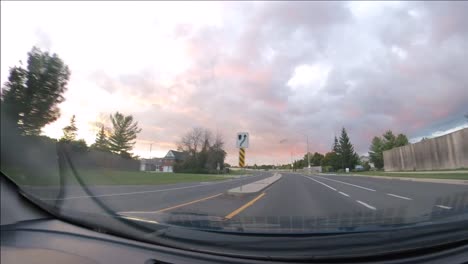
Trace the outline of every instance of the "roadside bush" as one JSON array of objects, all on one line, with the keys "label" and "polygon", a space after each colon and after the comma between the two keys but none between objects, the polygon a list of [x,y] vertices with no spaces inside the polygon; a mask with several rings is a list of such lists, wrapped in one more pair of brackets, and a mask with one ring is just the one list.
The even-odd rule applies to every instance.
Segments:
[{"label": "roadside bush", "polygon": [[370,163],[369,165],[369,161],[368,163],[367,161],[363,163],[364,172],[365,171],[369,171],[371,168]]}]

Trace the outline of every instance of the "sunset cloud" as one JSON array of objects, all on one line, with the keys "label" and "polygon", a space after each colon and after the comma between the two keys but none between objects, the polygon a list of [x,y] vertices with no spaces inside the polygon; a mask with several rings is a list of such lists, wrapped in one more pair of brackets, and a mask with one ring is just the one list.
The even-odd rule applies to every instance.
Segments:
[{"label": "sunset cloud", "polygon": [[306,150],[306,136],[310,137],[310,151],[326,152],[330,150],[333,138],[345,126],[359,154],[367,153],[372,137],[390,129],[397,133],[405,133],[411,138],[436,135],[454,128],[468,126],[464,114],[468,113],[468,15],[468,2],[338,2],[218,2],[192,3],[134,2],[97,3],[91,2],[50,3],[1,2],[1,82],[7,81],[8,68],[23,60],[33,45],[58,53],[69,66],[72,73],[65,101],[61,106],[62,118],[44,129],[45,134],[58,137],[72,115],[76,114],[79,133],[89,144],[93,143],[96,130],[95,122],[115,111],[133,115],[142,129],[134,153],[148,157],[151,143],[153,156],[162,155],[174,147],[183,133],[195,126],[207,127],[224,136],[228,153],[228,162],[236,164],[235,134],[240,131],[248,131],[251,136],[246,163],[283,163],[302,156]]}]

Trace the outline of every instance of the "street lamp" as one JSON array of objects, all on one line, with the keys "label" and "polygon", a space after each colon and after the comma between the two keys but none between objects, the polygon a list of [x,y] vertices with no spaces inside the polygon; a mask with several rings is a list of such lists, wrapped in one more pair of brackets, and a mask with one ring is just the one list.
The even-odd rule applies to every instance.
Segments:
[{"label": "street lamp", "polygon": [[308,166],[309,170],[311,166],[310,165],[310,157],[309,144],[309,140],[308,135],[306,135],[307,145],[307,150]]}]

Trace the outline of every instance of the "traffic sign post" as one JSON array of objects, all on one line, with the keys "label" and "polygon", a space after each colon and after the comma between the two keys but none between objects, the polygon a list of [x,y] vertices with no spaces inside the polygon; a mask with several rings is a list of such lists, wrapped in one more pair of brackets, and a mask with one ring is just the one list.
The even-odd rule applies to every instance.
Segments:
[{"label": "traffic sign post", "polygon": [[239,151],[239,167],[243,168],[245,165],[245,150],[244,148],[240,148]]},{"label": "traffic sign post", "polygon": [[236,144],[239,149],[239,167],[244,168],[245,166],[245,149],[249,147],[249,134],[246,132],[240,132],[238,133],[237,134],[237,139],[236,137],[237,143],[238,144]]}]

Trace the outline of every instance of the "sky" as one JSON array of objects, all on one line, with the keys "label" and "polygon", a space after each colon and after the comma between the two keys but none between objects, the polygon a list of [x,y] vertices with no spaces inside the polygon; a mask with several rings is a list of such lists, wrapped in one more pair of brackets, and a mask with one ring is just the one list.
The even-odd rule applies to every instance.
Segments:
[{"label": "sky", "polygon": [[58,139],[73,114],[77,116],[78,136],[90,144],[94,142],[98,123],[110,124],[108,115],[117,111],[134,117],[142,129],[133,152],[142,157],[161,157],[176,146],[182,135],[194,127],[205,127],[223,136],[226,144],[227,162],[236,165],[237,153],[235,142],[237,132],[250,132],[250,145],[246,155],[247,164],[281,164],[302,157],[306,151],[308,138],[310,151],[324,153],[330,150],[335,135],[339,136],[341,128],[345,127],[357,152],[365,155],[373,138],[389,129],[396,133],[405,133],[414,143],[423,137],[437,136],[468,126],[468,74],[468,2],[300,2],[152,2],[96,1],[44,2],[23,2],[1,1],[1,86],[7,81],[9,68],[27,60],[27,53],[34,46],[59,55],[70,68],[71,76],[65,96],[66,101],[60,104],[61,118],[43,128],[43,134]]}]

